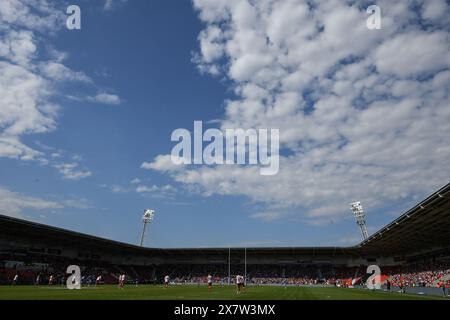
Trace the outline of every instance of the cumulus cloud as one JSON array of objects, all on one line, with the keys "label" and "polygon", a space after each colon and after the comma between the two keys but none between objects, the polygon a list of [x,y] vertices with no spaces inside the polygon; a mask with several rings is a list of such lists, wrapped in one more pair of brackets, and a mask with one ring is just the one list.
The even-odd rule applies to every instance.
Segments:
[{"label": "cumulus cloud", "polygon": [[[53,101],[56,95],[61,95],[61,87],[68,82],[74,82],[92,86],[93,82],[91,78],[83,72],[73,70],[64,64],[67,54],[56,49],[48,44],[47,40],[65,26],[66,15],[59,5],[53,1],[43,0],[36,1],[30,0],[2,0],[0,4],[0,157],[5,157],[23,160],[37,160],[41,163],[48,163],[52,157],[48,155],[42,150],[37,150],[32,146],[23,142],[26,135],[51,132],[57,128],[58,115],[61,107]],[[93,100],[100,103],[113,104],[120,104],[119,96],[100,92]],[[84,177],[88,175],[88,171],[75,172],[73,168],[58,166],[60,171],[67,177],[73,178]]]},{"label": "cumulus cloud", "polygon": [[29,31],[18,31],[12,30],[7,32],[0,43],[0,55],[19,65],[25,65],[35,56],[37,48],[34,37],[33,33]]},{"label": "cumulus cloud", "polygon": [[449,21],[449,17],[447,13],[448,13],[450,9],[449,6],[445,0],[434,0],[430,1],[424,1],[422,4],[422,16],[424,19],[433,20],[435,21],[439,19],[443,19],[447,21],[448,22]]},{"label": "cumulus cloud", "polygon": [[[63,25],[64,15],[61,10],[57,10],[45,0],[37,2],[29,1],[6,0],[0,3],[0,104],[0,156],[29,160],[41,157],[42,153],[33,149],[22,142],[21,137],[26,134],[35,133],[44,133],[56,129],[56,122],[58,106],[52,103],[50,98],[53,91],[51,80],[44,76],[44,72],[56,78],[63,72],[67,76],[73,73],[67,68],[52,62],[37,62],[38,33],[54,33]],[[38,66],[47,71],[41,72]]]},{"label": "cumulus cloud", "polygon": [[185,165],[179,164],[175,164],[177,163],[181,163],[181,161],[177,161],[178,160],[182,160],[182,158],[174,156],[175,160],[175,161],[172,161],[172,159],[171,155],[159,155],[151,162],[144,162],[140,165],[142,169],[162,171],[168,172],[181,170],[184,166]]},{"label": "cumulus cloud", "polygon": [[3,0],[0,5],[0,21],[3,21],[0,25],[1,30],[9,29],[10,27],[19,28],[23,28],[35,30],[39,30],[42,32],[54,33],[62,26],[64,25],[66,17],[63,10],[55,10],[55,6],[48,0],[41,0],[37,1],[33,0]]},{"label": "cumulus cloud", "polygon": [[[48,101],[49,91],[49,86],[46,80],[35,74],[22,66],[12,64],[4,61],[0,61],[0,106],[0,137],[1,145],[5,146],[7,141],[9,152],[5,152],[4,147],[0,149],[0,156],[12,157],[26,159],[31,159],[38,155],[38,152],[23,144],[20,139],[20,136],[27,133],[44,133],[55,129],[56,125],[56,114],[59,107]],[[17,151],[11,152],[12,148]]]},{"label": "cumulus cloud", "polygon": [[450,168],[450,110],[448,106],[450,87],[450,62],[449,19],[437,19],[450,14],[448,5],[443,1],[378,1],[382,14],[382,30],[368,30],[366,26],[366,7],[353,1],[311,1],[294,0],[228,1],[194,0],[193,5],[205,26],[199,37],[199,50],[193,57],[201,71],[227,77],[236,96],[225,102],[225,114],[221,122],[221,128],[279,128],[282,153],[279,174],[262,178],[253,167],[224,166],[174,169],[167,155],[160,155],[152,162],[143,163],[142,167],[167,173],[176,181],[199,190],[205,195],[243,195],[266,208],[252,215],[257,219],[271,220],[296,215],[314,224],[347,215],[350,201],[359,200],[371,210],[426,194],[448,182],[448,176],[441,174]]},{"label": "cumulus cloud", "polygon": [[431,33],[424,31],[409,31],[411,32],[397,35],[391,39],[387,40],[378,46],[375,55],[375,65],[381,73],[390,74],[402,78],[410,76],[419,75],[423,73],[432,73],[447,68],[450,64],[449,46],[450,36],[448,32],[435,32]]}]

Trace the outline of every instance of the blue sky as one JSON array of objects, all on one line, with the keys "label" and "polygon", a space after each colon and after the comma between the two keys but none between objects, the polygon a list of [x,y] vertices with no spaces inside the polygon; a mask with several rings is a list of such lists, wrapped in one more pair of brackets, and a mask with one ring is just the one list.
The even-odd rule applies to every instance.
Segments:
[{"label": "blue sky", "polygon": [[[349,202],[360,199],[366,208],[369,233],[375,231],[448,182],[450,151],[447,141],[450,133],[448,99],[450,72],[448,3],[413,1],[396,4],[381,0],[383,29],[369,31],[366,26],[365,2],[317,2],[314,9],[303,1],[265,1],[255,4],[245,1],[216,2],[211,0],[181,1],[142,1],[138,0],[76,1],[82,12],[82,30],[65,29],[65,1],[7,1],[0,3],[0,129],[0,213],[126,242],[137,243],[141,226],[140,217],[145,207],[157,210],[145,245],[162,247],[255,246],[311,246],[356,244],[361,237],[349,209]],[[219,128],[280,128],[282,153],[279,175],[271,177],[260,177],[251,167],[225,166],[172,169],[166,160],[173,146],[169,136],[178,127],[192,130],[195,119]]]}]

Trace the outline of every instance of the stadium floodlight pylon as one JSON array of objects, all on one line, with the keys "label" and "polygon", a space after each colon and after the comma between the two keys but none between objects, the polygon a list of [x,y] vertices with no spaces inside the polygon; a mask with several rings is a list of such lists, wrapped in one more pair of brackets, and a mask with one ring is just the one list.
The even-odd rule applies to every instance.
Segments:
[{"label": "stadium floodlight pylon", "polygon": [[368,232],[365,223],[365,215],[360,201],[356,202],[350,203],[351,209],[356,220],[356,222],[359,227],[364,240],[368,239]]},{"label": "stadium floodlight pylon", "polygon": [[245,247],[244,252],[244,284],[246,287],[247,283],[247,247]]},{"label": "stadium floodlight pylon", "polygon": [[143,245],[146,229],[147,224],[151,223],[154,217],[155,211],[151,209],[146,209],[142,217],[143,224],[143,228],[141,236],[140,244],[141,248]]},{"label": "stadium floodlight pylon", "polygon": [[232,284],[231,283],[231,247],[229,247],[228,254],[228,285]]}]

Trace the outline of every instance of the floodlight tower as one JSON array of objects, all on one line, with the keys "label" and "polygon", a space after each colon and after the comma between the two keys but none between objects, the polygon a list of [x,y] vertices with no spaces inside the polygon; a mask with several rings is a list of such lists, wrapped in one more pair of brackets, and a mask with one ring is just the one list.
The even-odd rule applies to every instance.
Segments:
[{"label": "floodlight tower", "polygon": [[364,240],[368,239],[368,232],[366,228],[365,221],[365,215],[361,204],[358,200],[358,202],[350,203],[351,209],[356,220],[356,222],[359,227]]},{"label": "floodlight tower", "polygon": [[142,217],[143,224],[143,228],[141,236],[140,245],[142,248],[147,225],[147,224],[151,223],[151,222],[153,219],[155,211],[151,209],[146,209]]}]

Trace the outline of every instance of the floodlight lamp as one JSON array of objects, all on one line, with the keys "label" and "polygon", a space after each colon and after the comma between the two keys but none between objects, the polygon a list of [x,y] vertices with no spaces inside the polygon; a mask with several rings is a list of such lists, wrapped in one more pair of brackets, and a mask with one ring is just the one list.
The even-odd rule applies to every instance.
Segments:
[{"label": "floodlight lamp", "polygon": [[357,225],[359,226],[364,240],[368,238],[368,233],[365,224],[365,216],[363,208],[361,202],[357,201],[359,202],[354,202],[350,204],[352,212],[355,217]]},{"label": "floodlight lamp", "polygon": [[153,220],[154,214],[154,210],[150,209],[146,209],[144,212],[143,217],[142,219],[149,222]]}]

